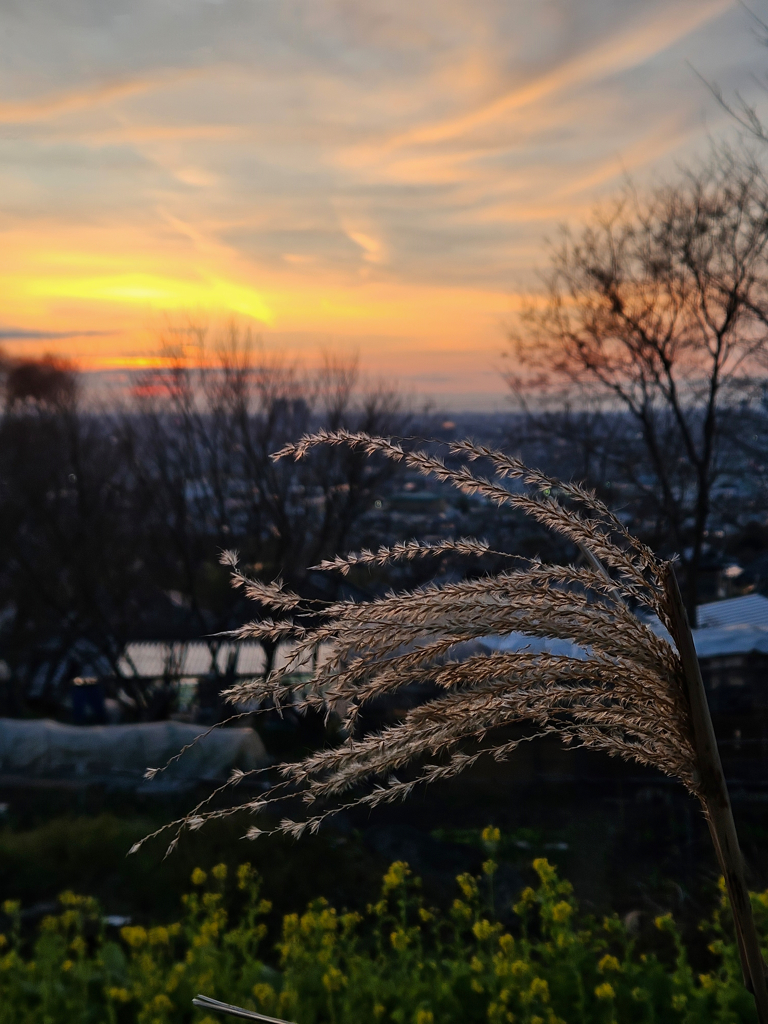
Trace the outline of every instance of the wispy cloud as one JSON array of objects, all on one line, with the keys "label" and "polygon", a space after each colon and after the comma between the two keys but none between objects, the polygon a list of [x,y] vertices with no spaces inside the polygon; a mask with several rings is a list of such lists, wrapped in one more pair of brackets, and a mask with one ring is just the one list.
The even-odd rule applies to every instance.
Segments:
[{"label": "wispy cloud", "polygon": [[124,80],[99,82],[84,88],[67,89],[27,100],[0,102],[0,125],[22,124],[54,118],[60,115],[107,106],[122,100],[173,86],[177,86],[199,76],[202,72],[196,71],[160,73],[153,76],[130,78]]},{"label": "wispy cloud", "polygon": [[11,327],[4,328],[0,327],[0,340],[11,341],[31,341],[68,340],[84,338],[100,338],[113,337],[121,333],[117,330],[80,330],[60,331],[27,329]]},{"label": "wispy cloud", "polygon": [[729,125],[686,63],[687,59],[724,87],[761,101],[752,79],[768,62],[743,10],[730,0],[429,0],[364,4],[343,0],[297,0],[293,4],[136,0],[125,8],[62,0],[55,4],[0,8],[0,28],[14,37],[13,59],[0,65],[0,281],[6,318],[25,327],[0,330],[5,346],[66,342],[94,366],[146,351],[163,310],[250,317],[283,341],[300,335],[359,348],[363,364],[438,388],[427,363],[437,349],[471,354],[445,362],[458,392],[470,373],[494,373],[490,355],[503,344],[503,325],[542,256],[541,239],[564,220],[581,218],[629,172],[640,177],[705,151],[708,136]]},{"label": "wispy cloud", "polygon": [[632,25],[541,75],[467,114],[430,125],[416,127],[390,140],[386,147],[393,149],[422,144],[440,142],[471,134],[476,129],[568,90],[580,89],[643,64],[691,32],[720,15],[732,5],[732,0],[711,0],[690,8],[678,9],[672,4],[665,10],[654,12],[641,23]]}]

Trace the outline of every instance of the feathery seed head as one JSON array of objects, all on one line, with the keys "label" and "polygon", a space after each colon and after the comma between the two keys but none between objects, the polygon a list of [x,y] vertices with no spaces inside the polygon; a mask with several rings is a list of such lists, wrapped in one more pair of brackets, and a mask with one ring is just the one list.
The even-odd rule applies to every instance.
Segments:
[{"label": "feathery seed head", "polygon": [[[494,730],[517,723],[533,723],[536,736],[559,735],[566,744],[584,746],[655,767],[697,792],[698,779],[679,654],[630,610],[643,607],[670,625],[664,581],[666,568],[589,489],[553,479],[503,453],[467,440],[451,444],[450,453],[467,461],[456,469],[433,454],[359,432],[320,430],[282,448],[273,458],[303,458],[318,445],[341,445],[398,462],[469,494],[482,494],[495,504],[513,507],[573,543],[585,554],[588,565],[549,565],[526,559],[520,568],[465,581],[428,586],[367,601],[337,601],[318,610],[284,588],[280,580],[268,584],[241,573],[235,552],[224,552],[221,561],[232,569],[232,582],[263,608],[280,610],[284,619],[263,618],[234,631],[233,637],[293,641],[290,657],[266,677],[239,682],[225,693],[230,702],[261,701],[278,708],[288,703],[298,710],[343,707],[351,738],[344,745],[319,751],[280,767],[282,781],[264,798],[249,804],[254,813],[292,795],[320,808],[311,818],[284,819],[276,829],[295,837],[317,830],[328,813],[354,805],[372,806],[408,796],[417,783],[449,778],[473,764],[484,752],[501,761],[534,736],[502,741]],[[379,566],[435,555],[482,557],[491,553],[487,542],[461,537],[428,545],[414,540],[322,561],[315,569],[348,572],[352,566]],[[355,720],[367,703],[417,681],[434,683],[436,695],[378,733],[354,738]],[[514,632],[536,639],[570,641],[572,654],[478,648],[463,657],[456,654],[461,643]],[[196,827],[198,819],[224,814],[196,809],[175,828]],[[480,460],[492,470],[491,477],[477,475],[471,466]],[[314,665],[311,679],[296,682],[295,671]],[[414,765],[418,769],[402,781],[396,773]],[[249,829],[249,839],[261,834],[258,828]]]}]

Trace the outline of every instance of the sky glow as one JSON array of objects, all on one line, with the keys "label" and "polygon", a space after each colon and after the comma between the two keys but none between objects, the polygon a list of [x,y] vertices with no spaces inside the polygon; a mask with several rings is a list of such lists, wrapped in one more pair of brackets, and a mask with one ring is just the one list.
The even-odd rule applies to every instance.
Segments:
[{"label": "sky glow", "polygon": [[708,139],[732,132],[732,125],[693,71],[765,108],[759,83],[768,69],[768,52],[743,6],[721,0],[290,0],[53,0],[38,4],[9,0],[0,9],[0,344],[15,354],[51,352],[76,357],[83,369],[111,369],[151,364],[164,322],[190,318],[215,324],[235,316],[261,334],[266,346],[312,363],[322,350],[357,354],[366,373],[397,379],[408,390],[453,407],[498,408],[505,392],[499,373],[506,324],[546,258],[543,242],[564,222],[578,223],[629,174],[641,182],[707,150]]}]

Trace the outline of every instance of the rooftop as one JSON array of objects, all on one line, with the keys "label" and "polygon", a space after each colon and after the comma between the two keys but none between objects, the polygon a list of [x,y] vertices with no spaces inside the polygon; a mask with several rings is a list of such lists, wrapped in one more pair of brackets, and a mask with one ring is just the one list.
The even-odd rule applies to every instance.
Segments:
[{"label": "rooftop", "polygon": [[744,596],[717,601],[699,605],[697,609],[697,619],[698,631],[707,628],[738,626],[761,626],[768,627],[768,598],[758,594],[749,594]]}]

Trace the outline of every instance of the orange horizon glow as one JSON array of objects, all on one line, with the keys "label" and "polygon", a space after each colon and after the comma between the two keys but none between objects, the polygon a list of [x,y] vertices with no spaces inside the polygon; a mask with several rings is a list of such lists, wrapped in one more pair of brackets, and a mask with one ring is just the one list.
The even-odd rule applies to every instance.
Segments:
[{"label": "orange horizon glow", "polygon": [[[475,288],[458,288],[317,271],[308,280],[305,266],[287,261],[281,269],[245,267],[232,253],[188,248],[185,237],[166,239],[142,252],[142,238],[132,229],[123,229],[121,241],[115,244],[115,232],[75,233],[70,247],[36,246],[28,231],[13,237],[0,260],[0,280],[8,297],[3,317],[9,323],[22,323],[29,334],[51,332],[69,337],[0,338],[1,346],[15,357],[53,352],[74,360],[83,372],[150,369],[171,366],[175,358],[161,354],[169,329],[183,330],[187,325],[210,326],[209,345],[216,346],[218,334],[233,320],[240,329],[262,339],[268,351],[313,364],[328,349],[361,356],[365,368],[379,375],[397,375],[400,359],[428,373],[430,352],[485,350],[492,360],[504,344],[504,327],[516,304],[511,293]],[[377,338],[373,352],[365,344],[371,336]],[[491,380],[490,391],[500,391],[499,381]],[[414,350],[423,354],[420,368]]]}]

